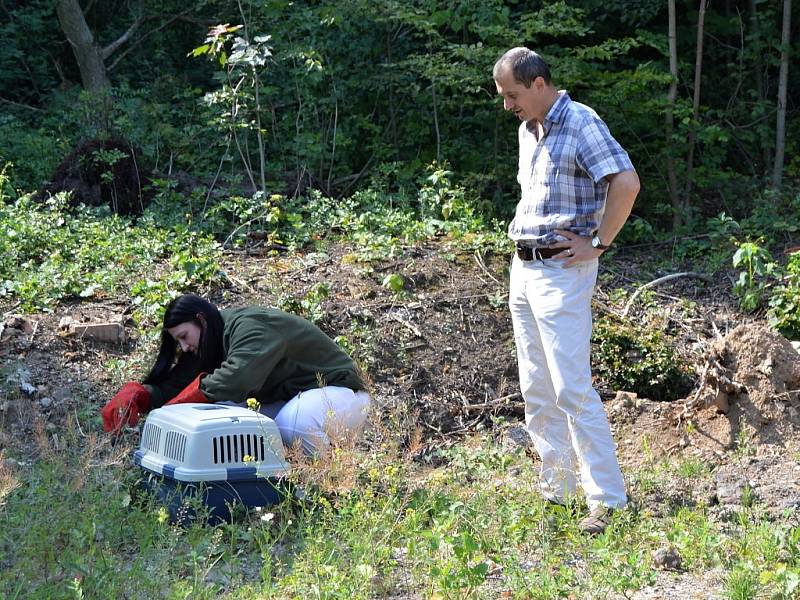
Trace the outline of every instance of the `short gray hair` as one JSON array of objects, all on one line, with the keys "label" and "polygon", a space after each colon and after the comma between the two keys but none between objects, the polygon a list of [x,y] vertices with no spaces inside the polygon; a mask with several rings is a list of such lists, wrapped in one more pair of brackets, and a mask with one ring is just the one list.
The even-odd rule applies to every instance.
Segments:
[{"label": "short gray hair", "polygon": [[536,52],[524,47],[516,47],[506,52],[495,64],[493,70],[493,77],[496,80],[505,73],[509,68],[516,81],[523,84],[526,87],[530,87],[533,81],[538,77],[542,77],[546,83],[550,84],[551,80],[550,70],[548,64]]}]

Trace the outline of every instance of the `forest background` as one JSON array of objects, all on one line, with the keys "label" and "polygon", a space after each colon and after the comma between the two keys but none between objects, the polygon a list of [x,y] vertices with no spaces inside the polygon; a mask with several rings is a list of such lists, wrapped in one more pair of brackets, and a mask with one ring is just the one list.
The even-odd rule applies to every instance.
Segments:
[{"label": "forest background", "polygon": [[[794,375],[762,394],[770,409],[788,404],[784,435],[766,440],[763,411],[725,419],[727,442],[701,455],[697,422],[685,416],[727,372],[735,385],[736,363],[772,364],[775,339],[746,335],[742,353],[711,351],[739,322],[767,324],[790,340],[800,340],[800,139],[798,57],[799,2],[786,0],[342,1],[0,0],[0,439],[0,594],[9,597],[342,597],[623,597],[651,585],[672,585],[665,597],[709,596],[794,598],[800,587],[800,504],[800,450],[794,446],[800,372],[792,346],[780,359]],[[152,500],[142,497],[124,456],[138,441],[133,431],[116,447],[100,434],[97,406],[126,380],[139,378],[154,348],[165,301],[189,290],[219,302],[271,303],[316,322],[350,353],[371,377],[382,423],[372,431],[367,452],[339,455],[330,472],[296,471],[311,482],[308,500],[215,529],[173,527]],[[602,262],[593,347],[594,368],[605,399],[629,392],[610,408],[633,506],[604,537],[580,537],[575,513],[550,514],[535,492],[535,465],[523,442],[513,450],[496,443],[521,416],[504,286],[511,247],[504,232],[518,198],[516,117],[503,111],[490,71],[504,51],[520,44],[536,50],[551,64],[555,84],[597,111],[630,154],[643,184],[633,215]],[[61,316],[119,320],[126,341],[102,344],[70,335]],[[675,401],[677,422],[637,420],[666,412],[664,400]],[[664,280],[676,285],[677,297],[653,291]],[[483,433],[476,447],[462,442],[469,433]]]},{"label": "forest background", "polygon": [[431,162],[446,163],[480,208],[506,218],[516,202],[516,143],[514,118],[503,112],[490,76],[492,64],[506,49],[521,44],[536,49],[551,63],[555,82],[577,100],[594,107],[631,154],[644,183],[634,222],[623,235],[642,238],[657,232],[707,231],[704,220],[721,214],[739,220],[768,203],[778,212],[780,199],[767,191],[789,189],[799,176],[796,61],[789,60],[792,40],[796,44],[800,6],[778,1],[672,2],[651,0],[556,2],[444,1],[392,2],[194,2],[190,8],[166,1],[50,2],[2,2],[0,69],[0,160],[11,166],[6,184],[23,191],[38,191],[50,181],[59,163],[83,140],[120,138],[138,149],[138,169],[150,178],[141,193],[162,198],[181,173],[208,187],[212,182],[234,187],[239,194],[300,194],[311,188],[339,198],[371,185],[389,193],[414,193]]},{"label": "forest background", "polygon": [[[672,258],[691,260],[713,257],[740,270],[734,288],[746,310],[769,309],[772,324],[788,335],[800,334],[796,289],[800,260],[792,257],[798,218],[798,84],[792,43],[796,43],[800,8],[789,1],[664,2],[652,0],[557,2],[443,1],[197,2],[188,7],[166,1],[80,2],[76,0],[2,2],[0,69],[0,159],[5,197],[45,197],[69,191],[69,204],[106,205],[119,214],[137,214],[152,204],[157,221],[209,235],[227,247],[245,244],[255,235],[274,248],[295,247],[330,235],[336,224],[319,217],[344,204],[359,213],[404,209],[404,220],[428,220],[427,229],[501,231],[517,199],[515,119],[502,111],[490,74],[493,63],[507,49],[521,43],[537,50],[551,63],[556,84],[599,113],[632,156],[644,188],[618,243],[642,244],[665,239],[681,240]],[[26,252],[14,247],[5,252],[3,295],[19,297],[24,306],[46,306],[59,297],[92,296],[93,284],[85,279],[42,297],[40,285],[22,281]]]}]

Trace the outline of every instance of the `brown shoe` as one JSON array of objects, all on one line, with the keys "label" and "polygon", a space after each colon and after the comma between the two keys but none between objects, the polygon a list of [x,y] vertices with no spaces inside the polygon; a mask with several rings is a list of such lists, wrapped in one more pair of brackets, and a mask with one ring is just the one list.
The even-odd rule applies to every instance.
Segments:
[{"label": "brown shoe", "polygon": [[592,535],[596,535],[604,532],[609,525],[615,509],[607,506],[600,505],[591,511],[590,514],[581,521],[578,526],[580,531]]}]

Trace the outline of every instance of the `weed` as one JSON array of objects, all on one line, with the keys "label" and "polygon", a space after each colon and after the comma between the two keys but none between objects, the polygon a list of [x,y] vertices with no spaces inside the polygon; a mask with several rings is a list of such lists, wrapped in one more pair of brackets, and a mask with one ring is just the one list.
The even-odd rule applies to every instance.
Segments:
[{"label": "weed", "polygon": [[752,442],[752,439],[747,427],[741,426],[736,433],[734,451],[735,455],[740,458],[756,455],[756,449]]},{"label": "weed", "polygon": [[706,475],[710,472],[710,468],[707,462],[695,457],[687,457],[680,461],[677,468],[677,473],[681,476],[687,478],[697,478]]},{"label": "weed", "polygon": [[500,290],[496,292],[488,295],[487,298],[490,305],[493,309],[498,310],[505,309],[507,305],[507,294],[504,290]]},{"label": "weed", "polygon": [[754,506],[757,499],[757,496],[754,489],[749,485],[745,485],[742,491],[741,502],[742,506],[746,508],[751,508]]},{"label": "weed", "polygon": [[[585,506],[547,508],[537,491],[537,466],[522,452],[509,452],[488,437],[456,444],[437,453],[446,466],[434,470],[413,460],[389,432],[375,432],[384,441],[365,451],[346,442],[316,460],[292,454],[291,486],[304,490],[302,498],[287,498],[278,505],[237,512],[233,522],[211,527],[200,518],[183,527],[169,524],[166,510],[136,486],[140,473],[127,462],[133,448],[124,438],[115,447],[96,435],[97,420],[60,431],[58,449],[51,433],[40,422],[29,449],[33,458],[11,474],[17,483],[8,490],[2,506],[0,596],[14,597],[23,588],[27,597],[175,597],[214,598],[224,594],[234,600],[262,597],[370,598],[399,596],[455,598],[495,597],[499,586],[508,597],[545,599],[569,596],[599,598],[615,593],[626,595],[654,581],[656,573],[647,556],[665,540],[677,549],[690,573],[715,567],[727,570],[726,592],[730,598],[746,598],[767,589],[777,598],[790,598],[796,589],[800,554],[800,529],[767,521],[756,509],[743,510],[737,521],[720,529],[703,508],[683,507],[664,517],[632,509],[621,512],[605,535],[592,538],[580,535],[576,526]],[[695,460],[672,463],[665,459],[629,475],[632,481],[651,479],[657,487],[677,473],[691,478],[705,473]]]},{"label": "weed", "polygon": [[86,207],[69,210],[67,195],[60,194],[41,204],[24,195],[12,204],[0,204],[0,225],[6,233],[0,237],[0,295],[19,299],[21,310],[52,310],[58,302],[71,298],[105,297],[118,292],[135,281],[130,290],[140,321],[150,322],[159,317],[167,300],[181,292],[211,283],[217,276],[218,246],[208,238],[183,228],[171,230],[160,229],[151,218],[145,217],[134,226],[131,221]]},{"label": "weed", "polygon": [[773,590],[772,598],[779,600],[789,600],[797,598],[800,593],[800,568],[787,566],[788,565],[780,563],[773,569],[769,569],[761,572],[759,579],[759,583],[763,586]]},{"label": "weed", "polygon": [[739,567],[728,574],[725,581],[725,589],[726,597],[730,600],[751,600],[755,598],[758,588],[758,578],[755,572],[751,568]]},{"label": "weed", "polygon": [[405,290],[405,280],[402,275],[395,273],[390,273],[385,276],[381,285],[385,288],[390,290],[396,295],[402,294]]},{"label": "weed", "polygon": [[278,307],[283,310],[289,312],[299,315],[317,324],[323,321],[325,317],[325,312],[322,303],[330,295],[330,287],[328,283],[320,282],[310,288],[308,292],[299,300],[288,296],[281,297],[278,302]]},{"label": "weed", "polygon": [[760,306],[766,287],[765,278],[773,274],[776,266],[767,250],[755,242],[743,242],[733,256],[733,268],[743,268],[732,291],[740,297],[740,306],[745,310],[752,311]]},{"label": "weed", "polygon": [[800,339],[800,295],[800,252],[793,252],[789,258],[784,275],[770,296],[769,303],[768,317],[770,326],[774,327],[790,339]]}]

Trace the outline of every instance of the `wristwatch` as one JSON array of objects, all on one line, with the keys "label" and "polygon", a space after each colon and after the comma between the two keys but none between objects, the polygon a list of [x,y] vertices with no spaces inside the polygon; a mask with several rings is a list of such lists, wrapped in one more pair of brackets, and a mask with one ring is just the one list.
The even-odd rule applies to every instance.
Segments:
[{"label": "wristwatch", "polygon": [[609,248],[611,246],[603,244],[601,240],[597,234],[596,234],[592,237],[591,242],[591,244],[593,248],[598,249],[605,250]]}]

